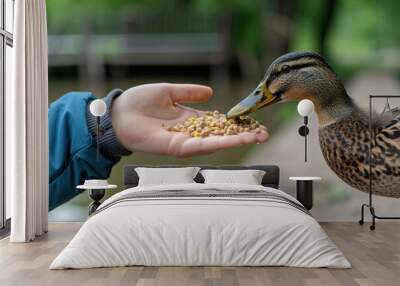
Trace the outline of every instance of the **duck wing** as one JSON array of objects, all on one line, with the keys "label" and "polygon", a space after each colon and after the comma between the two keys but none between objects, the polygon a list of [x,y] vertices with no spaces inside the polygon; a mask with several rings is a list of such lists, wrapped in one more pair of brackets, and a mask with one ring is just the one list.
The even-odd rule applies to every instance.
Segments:
[{"label": "duck wing", "polygon": [[[376,137],[376,143],[382,147],[390,149],[392,149],[387,151],[397,151],[399,157],[400,155],[400,115],[397,116],[397,117],[386,124],[377,132]],[[394,149],[392,148],[396,149],[398,150],[392,150]]]}]

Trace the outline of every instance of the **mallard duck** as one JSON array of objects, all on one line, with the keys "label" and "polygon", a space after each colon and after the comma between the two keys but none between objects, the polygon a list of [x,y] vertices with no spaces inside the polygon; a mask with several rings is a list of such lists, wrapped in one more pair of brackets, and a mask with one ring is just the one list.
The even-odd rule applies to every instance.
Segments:
[{"label": "mallard duck", "polygon": [[369,192],[369,179],[372,174],[373,180],[373,194],[392,197],[400,197],[400,117],[387,121],[375,118],[372,125],[372,129],[376,139],[372,143],[372,151],[373,161],[371,175],[369,171],[369,147],[370,137],[368,113],[359,108],[348,95],[342,83],[328,63],[319,54],[312,52],[291,52],[280,57],[273,62],[268,69],[264,78],[253,92],[230,110],[227,115],[231,118],[250,113],[278,102],[297,101],[308,99],[314,103],[319,125],[319,138],[321,150],[328,165],[341,179],[354,188],[364,192]]}]

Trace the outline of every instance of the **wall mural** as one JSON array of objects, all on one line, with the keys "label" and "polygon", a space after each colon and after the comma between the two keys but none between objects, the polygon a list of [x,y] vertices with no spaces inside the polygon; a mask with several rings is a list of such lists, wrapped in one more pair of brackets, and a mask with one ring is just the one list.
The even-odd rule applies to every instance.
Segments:
[{"label": "wall mural", "polygon": [[[231,128],[224,117],[230,109],[250,92],[260,80],[268,66],[278,57],[290,51],[311,50],[323,55],[339,76],[352,100],[348,100],[352,106],[367,108],[369,94],[399,94],[400,86],[398,53],[400,32],[398,28],[397,1],[364,1],[362,6],[356,1],[328,1],[335,7],[328,9],[324,1],[302,1],[302,5],[288,4],[280,5],[281,1],[187,1],[173,1],[167,5],[161,5],[162,1],[91,1],[81,1],[71,6],[67,0],[47,0],[48,27],[49,103],[55,103],[65,94],[71,91],[86,91],[102,99],[114,89],[125,91],[144,84],[161,82],[178,83],[199,83],[213,88],[213,95],[208,101],[191,106],[200,110],[219,111],[208,121],[197,118],[185,123],[186,117],[177,123],[184,125],[165,124],[166,128],[191,130],[191,135],[210,140],[209,135],[235,133],[249,128],[240,124]],[[112,166],[111,173],[100,176],[119,187],[107,193],[105,197],[123,189],[123,165],[236,165],[275,164],[280,167],[280,189],[295,197],[297,183],[290,180],[292,176],[315,176],[323,178],[314,184],[314,197],[313,216],[322,221],[355,221],[360,218],[360,203],[368,201],[368,193],[356,190],[366,190],[369,176],[367,143],[350,135],[359,131],[344,130],[350,134],[341,133],[340,126],[331,130],[327,126],[332,118],[341,117],[348,109],[341,110],[344,91],[333,72],[321,58],[300,55],[295,64],[314,59],[316,66],[285,72],[292,62],[271,65],[269,78],[276,77],[269,87],[293,87],[282,95],[280,102],[296,99],[292,103],[276,104],[249,115],[261,124],[267,126],[270,136],[265,144],[247,144],[200,156],[175,157],[136,151],[130,156],[122,156],[120,161]],[[389,147],[382,151],[378,145],[377,154],[385,154],[386,166],[379,157],[373,170],[377,175],[375,191],[389,195],[394,190],[385,185],[396,186],[396,147]],[[60,208],[49,213],[53,221],[67,220],[84,220],[87,216],[87,207],[91,202],[86,192],[82,192]],[[309,136],[301,138],[297,130],[304,121],[296,112],[297,101],[312,95],[326,106],[321,110],[309,116]],[[377,211],[390,215],[399,215],[398,201],[389,196],[374,197]],[[383,110],[386,99],[378,99],[374,104],[379,113]],[[324,152],[320,151],[318,135],[319,127],[329,133],[321,135]],[[324,91],[326,97],[311,93],[309,89]],[[389,135],[383,131],[385,144],[392,145]],[[61,185],[66,192],[79,193],[76,189]],[[390,105],[400,106],[400,99],[390,99]],[[356,126],[365,131],[358,133],[367,138],[368,128]],[[307,163],[304,154],[305,139],[308,147]],[[132,130],[144,126],[136,122],[132,124]],[[376,131],[387,124],[378,122]],[[208,130],[198,129],[196,125],[204,125]],[[390,151],[395,160],[388,159]],[[94,148],[93,153],[95,158],[98,151]],[[324,155],[330,161],[328,167]]]}]

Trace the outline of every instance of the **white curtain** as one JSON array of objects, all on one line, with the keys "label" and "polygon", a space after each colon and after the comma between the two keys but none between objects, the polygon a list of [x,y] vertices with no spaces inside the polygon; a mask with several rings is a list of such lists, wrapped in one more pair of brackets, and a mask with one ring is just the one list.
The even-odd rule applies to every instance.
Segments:
[{"label": "white curtain", "polygon": [[15,0],[14,44],[13,92],[6,100],[6,186],[11,192],[11,233],[10,242],[27,242],[32,240],[46,232],[48,227],[47,217],[48,213],[48,148],[47,119],[48,97],[47,46],[47,29],[45,0]]}]

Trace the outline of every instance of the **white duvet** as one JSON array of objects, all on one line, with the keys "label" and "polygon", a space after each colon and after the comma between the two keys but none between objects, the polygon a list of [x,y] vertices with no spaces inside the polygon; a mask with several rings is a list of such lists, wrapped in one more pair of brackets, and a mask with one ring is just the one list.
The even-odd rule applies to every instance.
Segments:
[{"label": "white duvet", "polygon": [[277,189],[251,185],[211,184],[198,184],[194,183],[158,186],[144,186],[128,189],[115,195],[104,202],[100,207],[104,209],[87,220],[72,240],[51,264],[50,269],[108,267],[135,265],[156,266],[281,266],[350,268],[350,264],[316,221],[309,215],[289,205],[255,198],[165,198],[159,198],[125,201],[109,205],[114,201],[131,192],[139,192],[161,190],[203,190],[210,187],[219,190],[261,190],[296,200],[292,197]]}]

